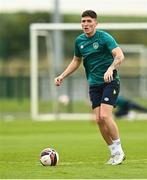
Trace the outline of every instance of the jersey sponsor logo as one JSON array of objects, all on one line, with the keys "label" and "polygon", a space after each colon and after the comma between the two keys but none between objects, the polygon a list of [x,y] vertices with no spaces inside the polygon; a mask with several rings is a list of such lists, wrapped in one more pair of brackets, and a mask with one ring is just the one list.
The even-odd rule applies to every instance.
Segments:
[{"label": "jersey sponsor logo", "polygon": [[98,49],[99,45],[98,42],[94,42],[93,44],[93,48],[96,49]]}]

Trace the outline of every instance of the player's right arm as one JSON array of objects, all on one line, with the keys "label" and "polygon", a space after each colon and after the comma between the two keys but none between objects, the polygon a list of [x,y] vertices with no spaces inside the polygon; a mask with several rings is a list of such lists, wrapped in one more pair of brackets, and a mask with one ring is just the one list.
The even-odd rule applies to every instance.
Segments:
[{"label": "player's right arm", "polygon": [[81,62],[81,58],[74,56],[71,62],[61,75],[60,75],[57,77],[56,77],[54,81],[56,86],[60,86],[64,79],[64,78],[68,76],[72,73],[80,66]]}]

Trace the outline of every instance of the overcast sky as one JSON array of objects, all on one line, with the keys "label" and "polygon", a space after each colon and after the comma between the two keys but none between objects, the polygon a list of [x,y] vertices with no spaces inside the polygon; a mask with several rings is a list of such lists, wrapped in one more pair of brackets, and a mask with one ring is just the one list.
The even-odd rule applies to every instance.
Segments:
[{"label": "overcast sky", "polygon": [[[130,14],[135,15],[147,15],[147,0],[59,0],[60,7],[61,13],[81,13],[83,10],[88,9],[92,9],[96,11],[98,13],[102,15],[103,14],[121,14],[126,15]],[[32,12],[37,10],[42,11],[52,11],[54,8],[54,4],[55,0],[0,0],[0,12],[10,12],[19,11],[23,10]]]}]

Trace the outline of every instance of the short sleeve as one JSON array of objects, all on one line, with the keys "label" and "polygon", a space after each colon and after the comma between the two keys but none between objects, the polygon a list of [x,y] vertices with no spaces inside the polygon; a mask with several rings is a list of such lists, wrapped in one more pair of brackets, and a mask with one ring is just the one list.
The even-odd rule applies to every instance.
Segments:
[{"label": "short sleeve", "polygon": [[103,37],[106,45],[109,50],[111,51],[115,48],[119,46],[118,45],[114,38],[109,34],[105,32],[104,31],[104,36]]},{"label": "short sleeve", "polygon": [[76,39],[75,41],[74,54],[76,57],[82,57],[78,44],[78,40]]}]

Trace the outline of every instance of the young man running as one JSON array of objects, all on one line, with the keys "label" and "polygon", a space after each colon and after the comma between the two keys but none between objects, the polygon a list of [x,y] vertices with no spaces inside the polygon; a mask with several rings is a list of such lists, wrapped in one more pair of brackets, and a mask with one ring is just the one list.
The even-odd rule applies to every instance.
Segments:
[{"label": "young man running", "polygon": [[91,10],[87,10],[82,13],[81,24],[84,33],[80,35],[76,38],[75,43],[74,56],[71,62],[62,74],[55,78],[55,85],[60,86],[64,79],[76,70],[80,65],[82,60],[85,70],[85,71],[89,86],[89,91],[90,99],[92,103],[92,107],[95,114],[95,118],[98,125],[101,133],[110,150],[111,154],[110,158],[107,162],[107,164],[116,165],[121,164],[125,158],[125,155],[122,149],[119,134],[118,128],[112,116],[112,110],[116,103],[117,98],[119,93],[120,82],[118,74],[117,69],[122,62],[124,58],[123,52],[122,51],[112,36],[104,31],[96,30],[97,22],[97,14]]}]

